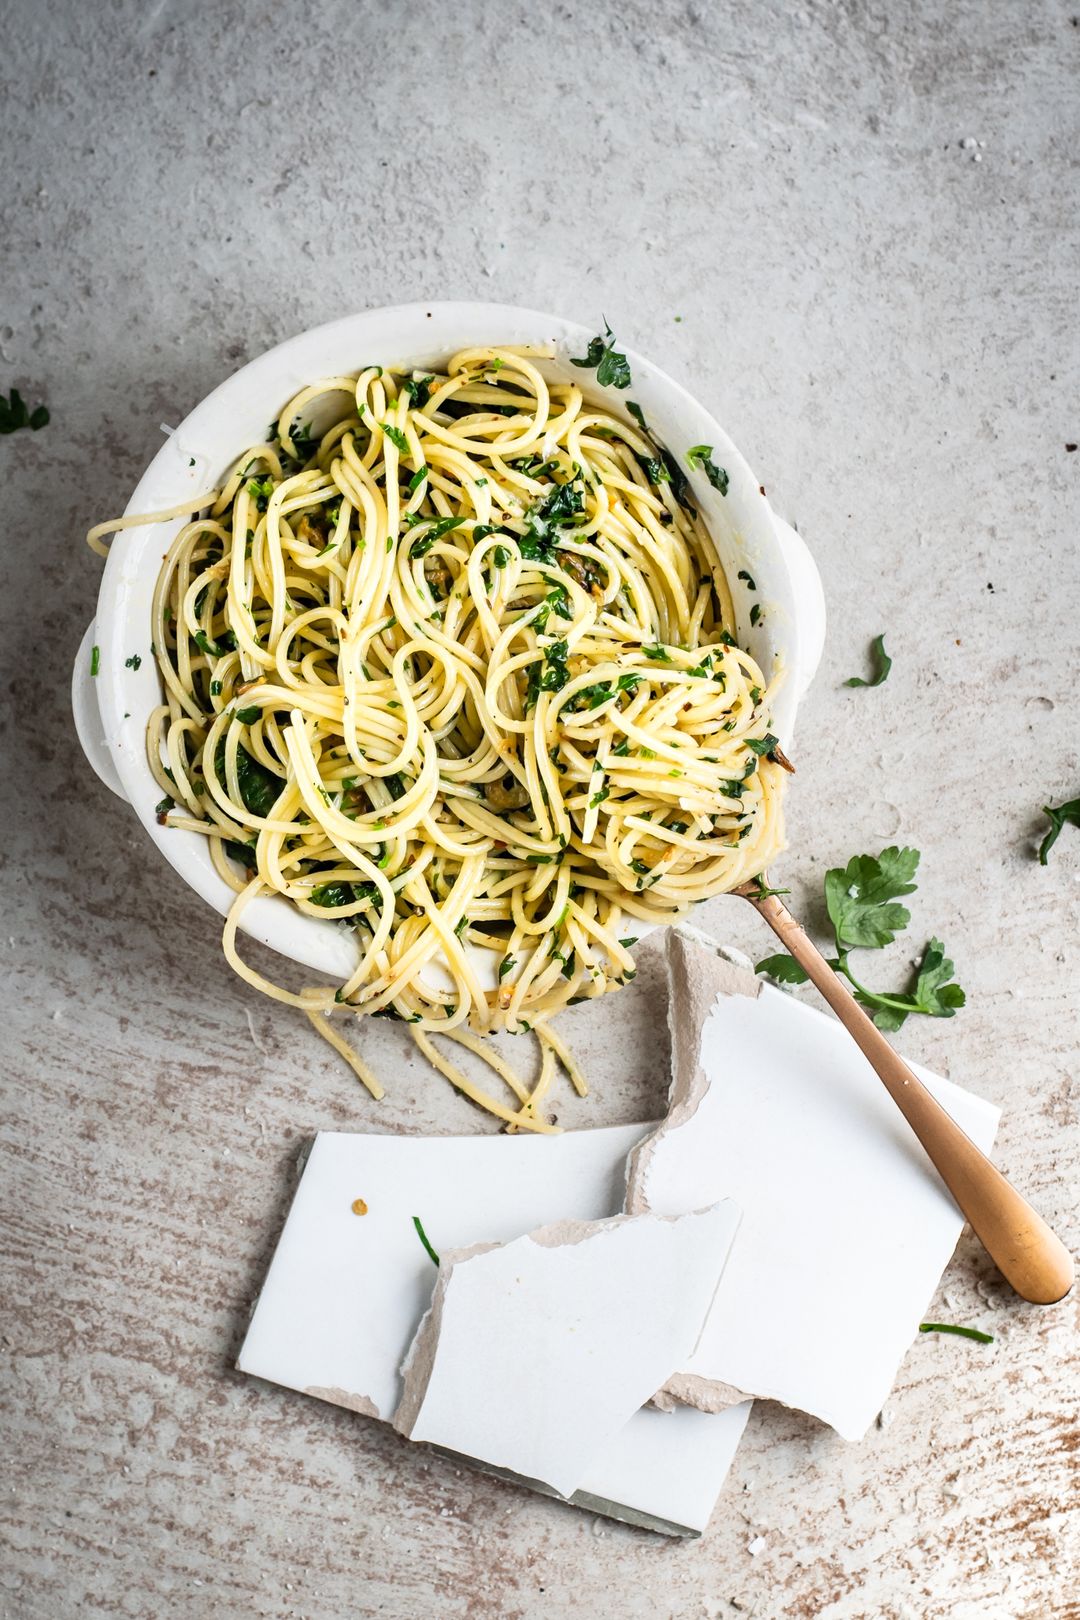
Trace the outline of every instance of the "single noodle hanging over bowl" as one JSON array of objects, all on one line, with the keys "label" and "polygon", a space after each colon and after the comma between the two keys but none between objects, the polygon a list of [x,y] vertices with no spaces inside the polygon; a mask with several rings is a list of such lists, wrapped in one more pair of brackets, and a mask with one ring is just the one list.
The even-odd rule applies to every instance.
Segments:
[{"label": "single noodle hanging over bowl", "polygon": [[[235,970],[263,992],[304,1010],[377,1096],[382,1087],[325,1015],[337,1007],[405,1020],[422,1051],[461,1089],[515,1128],[551,1129],[536,1111],[560,1061],[580,1091],[585,1083],[548,1020],[564,1006],[615,989],[633,976],[626,919],[664,923],[760,874],[782,846],[781,781],[787,764],[769,727],[771,690],[753,660],[735,642],[731,596],[714,546],[676,462],[648,433],[589,403],[573,381],[546,381],[538,365],[551,348],[475,348],[453,355],[441,376],[371,368],[307,386],[286,405],[266,441],[241,454],[222,488],[206,493],[168,551],[154,592],[152,638],[165,699],[148,720],[149,763],[166,797],[159,819],[208,838],[215,868],[237,894],[224,929],[224,951]],[[343,985],[286,990],[241,960],[235,936],[244,906],[266,892],[283,896],[307,914],[348,925],[358,942],[357,967]],[[533,1090],[475,1035],[533,1028],[542,1043],[541,1077]],[[509,1087],[516,1107],[499,1104],[438,1050],[430,1037],[444,1034],[484,1056]],[[159,519],[156,514],[99,525],[90,543],[120,527]]]}]

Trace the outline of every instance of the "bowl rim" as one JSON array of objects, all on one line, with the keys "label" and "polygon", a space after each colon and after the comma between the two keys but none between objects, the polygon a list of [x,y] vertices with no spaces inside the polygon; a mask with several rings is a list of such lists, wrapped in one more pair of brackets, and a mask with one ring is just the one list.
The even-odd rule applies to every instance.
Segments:
[{"label": "bowl rim", "polygon": [[[240,399],[256,392],[275,410],[314,377],[352,372],[366,362],[393,365],[432,364],[416,355],[448,354],[474,344],[555,341],[557,368],[573,354],[584,353],[593,331],[582,323],[514,305],[464,300],[434,300],[382,307],[346,315],[293,335],[229,374],[186,415],[149,462],[125,507],[124,516],[163,509],[213,485],[221,470],[253,440],[245,434],[225,456],[216,455],[222,417],[242,416]],[[161,692],[152,658],[137,672],[126,666],[132,604],[152,591],[164,547],[187,518],[121,530],[113,539],[100,583],[96,616],[101,676],[94,682],[104,737],[125,795],[160,852],[193,889],[224,915],[236,897],[214,869],[203,837],[158,825],[154,808],[160,793],[145,758],[145,717],[161,697],[143,703],[142,717],[134,722],[140,693]],[[710,442],[730,481],[724,504],[701,473],[688,472],[696,500],[710,529],[731,528],[739,552],[773,573],[771,603],[784,627],[782,654],[773,646],[773,669],[783,662],[793,671],[808,660],[800,614],[798,573],[766,496],[744,457],[711,412],[674,378],[633,349],[622,345],[633,374],[632,390],[600,389],[588,371],[573,379],[623,417],[629,396],[642,401],[648,421],[658,419],[657,436],[676,453],[685,451],[659,423],[679,413],[695,422],[693,443]],[[347,977],[356,958],[351,933],[337,923],[306,917],[281,896],[262,896],[244,909],[240,929],[294,962],[337,977]],[[789,738],[800,693],[790,681],[779,692],[772,723],[784,741]],[[204,435],[214,441],[216,461],[206,455]],[[416,336],[402,354],[401,330]],[[738,624],[741,644],[756,637]],[[334,364],[317,364],[314,355],[334,357]],[[729,579],[738,617],[739,594]],[[448,327],[459,334],[451,339],[440,336]],[[638,935],[649,930],[635,918]]]}]

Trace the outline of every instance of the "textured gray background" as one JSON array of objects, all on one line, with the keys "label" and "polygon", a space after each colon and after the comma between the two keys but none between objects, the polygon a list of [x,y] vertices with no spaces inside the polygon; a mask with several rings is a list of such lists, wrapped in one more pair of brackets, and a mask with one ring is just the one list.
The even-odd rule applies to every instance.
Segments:
[{"label": "textured gray background", "polygon": [[[1078,833],[1067,829],[1046,871],[1032,860],[1041,803],[1080,793],[1074,690],[1080,661],[1080,452],[1080,348],[1076,339],[1080,34],[1074,0],[997,3],[508,3],[16,4],[2,3],[3,381],[50,405],[50,428],[3,439],[4,1052],[4,1414],[2,1614],[24,1620],[85,1616],[538,1617],[1024,1620],[1080,1615],[1076,1303],[1039,1313],[1003,1296],[976,1245],[964,1240],[934,1309],[995,1331],[991,1347],[928,1337],[913,1346],[881,1426],[860,1446],[760,1402],[710,1533],[699,1544],[671,1545],[454,1469],[362,1419],[240,1378],[229,1370],[304,1137],[319,1126],[448,1131],[486,1128],[381,1025],[369,1044],[393,1083],[377,1110],[291,1011],[259,1000],[221,961],[217,919],[180,885],[78,758],[65,698],[69,662],[95,604],[99,566],[79,544],[87,524],[121,509],[160,435],[236,365],[298,330],[350,310],[417,297],[488,296],[612,325],[708,401],[816,551],[831,607],[831,641],[801,722],[784,876],[812,917],[824,867],[897,837],[925,851],[911,938],[941,933],[971,1002],[952,1023],[914,1021],[904,1049],[1006,1105],[999,1156],[1076,1247]],[[666,1062],[654,975],[566,1022],[596,1086],[565,1122],[646,1118],[658,1108]],[[880,691],[842,689],[881,629],[897,663]],[[766,944],[750,912],[721,900],[705,921],[754,952]]]}]

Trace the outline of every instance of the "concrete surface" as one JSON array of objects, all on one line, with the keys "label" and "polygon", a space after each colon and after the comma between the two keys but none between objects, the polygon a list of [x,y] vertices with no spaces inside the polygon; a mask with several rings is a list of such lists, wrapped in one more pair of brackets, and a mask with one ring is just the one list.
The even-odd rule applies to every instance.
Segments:
[{"label": "concrete surface", "polygon": [[[850,1447],[812,1421],[760,1403],[709,1536],[688,1546],[604,1524],[416,1452],[383,1427],[235,1376],[230,1363],[271,1248],[300,1140],[319,1126],[463,1132],[487,1127],[380,1026],[370,1042],[393,1084],[377,1109],[289,1010],[257,999],[220,959],[217,919],[180,885],[78,758],[66,707],[69,660],[95,603],[99,567],[79,541],[88,524],[121,508],[160,434],[235,365],[299,329],[351,309],[420,296],[493,296],[611,324],[709,401],[817,553],[833,614],[827,659],[802,717],[784,877],[813,919],[825,867],[896,838],[925,851],[911,941],[941,934],[971,1001],[952,1023],[915,1020],[902,1038],[908,1052],[1006,1105],[999,1157],[1076,1247],[1079,832],[1067,828],[1046,870],[1032,860],[1041,804],[1080,794],[1075,688],[1080,659],[1080,452],[1080,347],[1076,341],[1080,34],[1073,0],[708,5],[704,0],[423,4],[6,3],[2,23],[3,381],[50,405],[51,426],[2,440],[4,782],[4,1485],[0,1604],[14,1620],[107,1616],[497,1617],[1020,1620],[1080,1615],[1076,1302],[1039,1313],[1005,1296],[973,1241],[964,1241],[932,1313],[994,1330],[992,1346],[926,1336],[912,1348],[878,1431]],[[663,1092],[662,1005],[646,971],[632,990],[566,1020],[596,1082],[592,1098],[561,1110],[566,1123],[646,1118]],[[883,629],[896,665],[880,691],[842,689]],[[767,944],[751,915],[722,900],[705,920],[754,952]]]}]

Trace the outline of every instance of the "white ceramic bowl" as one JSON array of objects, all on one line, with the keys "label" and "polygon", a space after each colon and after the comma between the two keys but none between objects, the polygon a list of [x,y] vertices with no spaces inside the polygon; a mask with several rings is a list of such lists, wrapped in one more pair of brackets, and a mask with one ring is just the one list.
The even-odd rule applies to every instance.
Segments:
[{"label": "white ceramic bowl", "polygon": [[[716,543],[734,594],[738,638],[768,676],[782,667],[786,677],[774,711],[775,730],[789,742],[797,706],[815,672],[824,643],[825,617],[820,578],[803,540],[773,513],[752,471],[716,421],[681,386],[641,356],[626,349],[634,380],[626,392],[597,388],[594,373],[569,366],[569,355],[583,355],[595,329],[531,311],[490,303],[435,303],[398,306],[354,315],[300,334],[243,367],[214,390],[173,432],[146,470],[127,506],[127,515],[168,508],[217,482],[231,461],[251,443],[260,441],[286,401],[311,381],[375,364],[436,369],[455,351],[472,346],[554,342],[557,358],[543,367],[548,374],[571,378],[591,396],[625,417],[628,397],[640,404],[652,431],[684,464],[687,447],[707,443],[729,474],[729,492],[723,498],[699,471],[689,473],[697,501]],[[73,710],[80,741],[91,764],[106,785],[129,802],[158,849],[197,892],[224,914],[234,897],[215,872],[202,836],[158,826],[154,807],[161,795],[147,764],[144,739],[147,715],[160,701],[159,678],[150,651],[150,601],[161,560],[184,519],[123,530],[113,541],[100,586],[97,613],[78,652],[73,679]],[[352,936],[337,924],[307,917],[282,898],[265,897],[246,908],[244,930],[287,957],[333,976],[346,977],[356,961]],[[736,579],[740,568],[752,574],[756,595]],[[99,675],[90,677],[92,645],[99,647]],[[764,608],[758,626],[748,622],[754,601]],[[142,656],[138,670],[126,666],[133,653]]]}]

